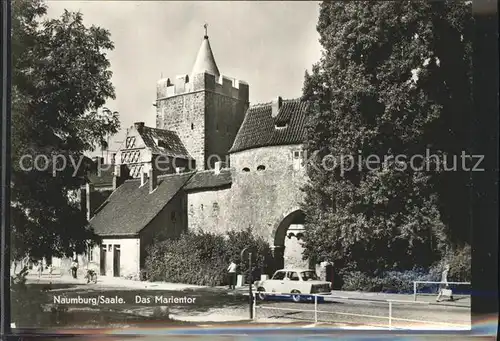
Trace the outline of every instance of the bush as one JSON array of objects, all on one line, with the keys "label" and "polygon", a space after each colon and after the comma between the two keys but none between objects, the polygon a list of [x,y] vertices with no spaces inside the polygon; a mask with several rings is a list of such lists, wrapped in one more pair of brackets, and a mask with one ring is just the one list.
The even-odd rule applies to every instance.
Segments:
[{"label": "bush", "polygon": [[[388,271],[383,273],[378,276],[370,276],[358,271],[348,273],[344,273],[343,277],[344,283],[342,289],[350,291],[380,292],[389,293],[413,293],[413,281],[430,281],[431,277],[429,273],[421,269],[413,269],[415,270],[399,271]],[[419,292],[426,291],[434,291],[435,285],[419,285]]]},{"label": "bush", "polygon": [[343,284],[342,289],[349,291],[361,291],[376,292],[381,290],[381,284],[378,278],[374,277],[370,277],[362,272],[357,271],[348,273],[343,274]]},{"label": "bush", "polygon": [[471,249],[470,245],[466,244],[463,246],[453,248],[438,262],[429,270],[434,281],[440,281],[442,272],[444,268],[447,264],[451,267],[448,276],[448,281],[453,282],[471,282]]},{"label": "bush", "polygon": [[[239,263],[240,253],[245,247],[249,247],[253,250],[254,262],[252,269],[253,280],[257,279],[262,272],[266,272],[270,259],[271,254],[269,246],[263,239],[253,236],[252,231],[248,230],[237,232],[231,231],[225,236],[204,232],[195,233],[191,232],[182,234],[178,239],[171,239],[153,244],[148,250],[143,275],[148,281],[161,281],[209,286],[227,285],[227,268],[230,258]],[[238,272],[242,273],[248,270],[247,259],[240,263]]]},{"label": "bush", "polygon": [[15,323],[17,327],[38,327],[44,325],[47,321],[44,312],[43,306],[40,302],[40,297],[42,294],[42,290],[33,290],[33,288],[29,288],[26,282],[26,277],[28,273],[28,268],[24,267],[21,272],[11,279],[11,321]]},{"label": "bush", "polygon": [[[453,248],[438,261],[427,270],[421,269],[416,269],[404,271],[386,271],[375,276],[358,271],[343,270],[342,275],[343,282],[342,290],[377,292],[400,293],[413,293],[413,281],[441,281],[442,272],[447,264],[451,267],[447,278],[449,282],[471,282],[471,249],[469,245],[465,245]],[[419,284],[417,292],[437,293],[438,284]],[[466,286],[456,286],[453,290],[459,292],[466,292],[470,289]]]}]

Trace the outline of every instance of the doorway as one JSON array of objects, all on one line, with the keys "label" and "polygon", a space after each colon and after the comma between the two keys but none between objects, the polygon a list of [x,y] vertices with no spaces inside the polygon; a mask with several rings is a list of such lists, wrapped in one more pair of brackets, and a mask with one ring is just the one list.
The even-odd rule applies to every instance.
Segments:
[{"label": "doorway", "polygon": [[114,245],[113,256],[113,276],[116,277],[120,277],[120,245]]},{"label": "doorway", "polygon": [[100,252],[100,274],[101,276],[105,276],[106,274],[106,260],[107,252],[106,245],[101,245]]}]

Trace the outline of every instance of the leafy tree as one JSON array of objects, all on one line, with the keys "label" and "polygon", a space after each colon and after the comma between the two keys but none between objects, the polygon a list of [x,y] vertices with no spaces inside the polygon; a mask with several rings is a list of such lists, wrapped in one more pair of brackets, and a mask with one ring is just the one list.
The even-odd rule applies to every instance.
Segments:
[{"label": "leafy tree", "polygon": [[[72,197],[81,184],[87,163],[77,164],[84,152],[93,150],[96,145],[105,145],[107,135],[116,133],[120,127],[117,115],[108,111],[98,113],[107,99],[115,97],[106,51],[113,49],[109,32],[103,28],[83,25],[82,14],[65,11],[58,19],[46,19],[46,6],[42,0],[13,0],[12,35],[12,202],[12,255],[15,260],[29,254],[32,258],[71,255],[74,251],[83,252],[87,246],[87,241],[95,239],[93,233],[86,228],[87,221],[77,202]],[[45,155],[49,160],[47,171],[40,170],[44,165],[41,158],[38,170],[25,171],[34,163],[28,159],[21,159],[25,155]],[[53,155],[60,155],[57,166],[62,168],[62,155],[67,163],[65,168],[53,174]],[[70,156],[76,164],[71,163]]]},{"label": "leafy tree", "polygon": [[[466,3],[413,1],[393,2],[322,2],[317,28],[324,51],[322,58],[305,77],[304,99],[311,101],[306,149],[311,159],[306,168],[311,181],[304,189],[306,197],[303,207],[306,214],[305,256],[332,261],[339,267],[374,274],[387,270],[407,269],[417,266],[429,266],[449,244],[469,242],[469,171],[444,171],[444,160],[452,168],[452,156],[468,150],[471,107],[471,8]],[[415,155],[431,156],[425,161],[419,158],[410,159]]]}]

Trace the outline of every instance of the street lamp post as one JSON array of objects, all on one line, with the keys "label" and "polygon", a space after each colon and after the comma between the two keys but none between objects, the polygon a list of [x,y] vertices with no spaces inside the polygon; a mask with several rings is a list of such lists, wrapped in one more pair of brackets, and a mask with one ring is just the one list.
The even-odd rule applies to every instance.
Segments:
[{"label": "street lamp post", "polygon": [[[250,319],[253,319],[253,307],[254,301],[252,289],[252,271],[251,273],[252,265],[252,252],[248,252],[248,260],[249,268],[248,266],[249,284],[249,313]],[[247,252],[249,248],[248,246],[241,251],[241,259],[243,262],[244,258],[244,257]]]}]

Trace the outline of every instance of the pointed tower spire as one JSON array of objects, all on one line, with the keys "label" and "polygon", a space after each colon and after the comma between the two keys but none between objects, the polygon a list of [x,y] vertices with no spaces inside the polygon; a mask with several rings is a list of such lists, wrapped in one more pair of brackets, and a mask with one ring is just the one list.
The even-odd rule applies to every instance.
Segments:
[{"label": "pointed tower spire", "polygon": [[217,78],[216,79],[220,77],[220,73],[215,61],[209,41],[207,31],[208,24],[205,24],[204,27],[205,31],[205,35],[201,45],[194,65],[192,71],[191,75],[191,79],[193,79],[193,76],[197,74],[206,72],[213,75]]}]

